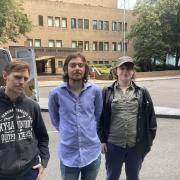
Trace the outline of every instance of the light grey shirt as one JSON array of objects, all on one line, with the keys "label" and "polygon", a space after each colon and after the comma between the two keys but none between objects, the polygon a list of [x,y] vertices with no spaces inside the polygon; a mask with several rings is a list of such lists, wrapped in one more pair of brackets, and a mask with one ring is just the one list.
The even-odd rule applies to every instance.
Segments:
[{"label": "light grey shirt", "polygon": [[132,83],[131,84],[128,88],[125,94],[123,94],[123,92],[119,85],[120,84],[116,84],[114,88],[114,97],[111,106],[112,111],[111,116],[111,120],[110,131],[108,139],[108,142],[119,146],[124,148],[128,147],[132,147],[135,146],[136,142],[136,130],[137,122],[138,104],[138,100],[135,93],[135,89]]}]

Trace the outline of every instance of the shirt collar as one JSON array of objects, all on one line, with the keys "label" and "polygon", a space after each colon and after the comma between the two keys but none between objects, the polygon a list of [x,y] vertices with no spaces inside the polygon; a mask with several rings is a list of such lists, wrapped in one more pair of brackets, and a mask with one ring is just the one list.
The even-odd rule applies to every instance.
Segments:
[{"label": "shirt collar", "polygon": [[[132,80],[128,88],[126,89],[134,89],[135,88],[133,82],[132,84]],[[120,85],[119,84],[117,80],[115,83],[115,87],[114,85],[115,88],[120,88],[121,89]]]},{"label": "shirt collar", "polygon": [[[92,86],[92,84],[88,82],[87,82],[85,83],[84,84],[84,85],[81,91],[83,91],[87,89]],[[67,82],[63,82],[65,83],[61,84],[60,88],[61,86],[61,88],[65,88],[69,90],[70,90]]]}]

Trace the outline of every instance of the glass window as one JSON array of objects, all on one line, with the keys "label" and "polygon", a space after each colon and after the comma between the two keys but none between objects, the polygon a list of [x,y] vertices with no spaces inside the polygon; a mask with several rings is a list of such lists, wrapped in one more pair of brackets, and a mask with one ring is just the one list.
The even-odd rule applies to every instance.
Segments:
[{"label": "glass window", "polygon": [[35,39],[35,41],[34,46],[37,47],[41,47],[41,40],[39,39]]},{"label": "glass window", "polygon": [[48,25],[49,27],[53,27],[53,17],[52,16],[48,16]]},{"label": "glass window", "polygon": [[125,52],[127,52],[128,47],[127,43],[125,43],[124,48],[125,48]]},{"label": "glass window", "polygon": [[55,17],[55,27],[60,27],[60,17]]},{"label": "glass window", "polygon": [[61,27],[63,28],[67,28],[67,18],[63,17],[61,23]]},{"label": "glass window", "polygon": [[89,41],[85,41],[84,44],[84,49],[85,51],[89,51]]},{"label": "glass window", "polygon": [[112,42],[112,51],[117,51],[117,43],[116,42]]},{"label": "glass window", "polygon": [[71,27],[72,29],[76,28],[76,18],[71,18]]},{"label": "glass window", "polygon": [[122,33],[122,22],[117,22],[117,31],[121,31]]},{"label": "glass window", "polygon": [[127,33],[128,30],[127,23],[125,23],[125,30]]},{"label": "glass window", "polygon": [[109,64],[109,61],[104,61],[104,64]]},{"label": "glass window", "polygon": [[84,29],[89,29],[89,20],[88,19],[84,19]]},{"label": "glass window", "polygon": [[98,21],[98,28],[99,30],[103,30],[103,21]]},{"label": "glass window", "polygon": [[72,41],[71,47],[73,48],[77,48],[77,41]]},{"label": "glass window", "polygon": [[83,19],[78,19],[78,27],[79,29],[83,29]]},{"label": "glass window", "polygon": [[99,51],[103,51],[103,42],[99,42]]},{"label": "glass window", "polygon": [[33,40],[31,39],[27,39],[28,45],[28,46],[32,47],[33,45]]},{"label": "glass window", "polygon": [[117,45],[117,51],[122,51],[122,43],[120,41]]},{"label": "glass window", "polygon": [[104,42],[104,51],[109,51],[109,42]]},{"label": "glass window", "polygon": [[38,18],[38,22],[39,26],[43,26],[43,16],[39,15]]},{"label": "glass window", "polygon": [[127,23],[124,24],[123,22],[123,33],[125,29],[125,32],[127,32]]},{"label": "glass window", "polygon": [[117,29],[117,23],[116,22],[112,22],[112,31],[116,31]]},{"label": "glass window", "polygon": [[56,47],[61,48],[62,46],[62,40],[56,40]]},{"label": "glass window", "polygon": [[93,44],[92,50],[95,51],[99,50],[98,49],[97,44],[98,43],[94,41]]},{"label": "glass window", "polygon": [[83,48],[83,41],[78,41],[78,48]]},{"label": "glass window", "polygon": [[104,28],[103,26],[104,30],[109,30],[109,22],[108,21],[104,21]]},{"label": "glass window", "polygon": [[63,67],[63,62],[62,61],[58,61],[58,67]]},{"label": "glass window", "polygon": [[93,29],[96,30],[97,30],[97,20],[93,20]]},{"label": "glass window", "polygon": [[48,43],[48,47],[55,47],[55,41],[53,40],[49,40]]}]

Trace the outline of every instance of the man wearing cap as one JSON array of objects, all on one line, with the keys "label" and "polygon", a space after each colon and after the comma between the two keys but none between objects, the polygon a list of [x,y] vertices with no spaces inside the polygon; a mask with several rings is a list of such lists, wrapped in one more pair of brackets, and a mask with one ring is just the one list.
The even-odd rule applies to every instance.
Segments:
[{"label": "man wearing cap", "polygon": [[98,124],[98,134],[102,144],[102,153],[105,153],[106,163],[106,169],[107,173],[106,180],[119,180],[123,163],[125,163],[125,169],[127,180],[139,180],[139,174],[141,167],[143,161],[146,154],[150,151],[153,141],[155,137],[157,125],[156,120],[153,104],[149,93],[146,88],[137,85],[133,82],[135,74],[133,59],[127,56],[122,56],[124,57],[119,58],[113,72],[115,73],[116,80],[111,86],[103,88],[103,109],[102,113],[101,118]]}]

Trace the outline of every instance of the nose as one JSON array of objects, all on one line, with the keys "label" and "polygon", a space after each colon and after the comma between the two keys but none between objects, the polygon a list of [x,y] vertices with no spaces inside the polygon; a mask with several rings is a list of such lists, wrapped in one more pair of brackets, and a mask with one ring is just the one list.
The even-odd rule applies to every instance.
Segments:
[{"label": "nose", "polygon": [[22,85],[23,84],[25,83],[25,80],[23,76],[19,81]]}]

